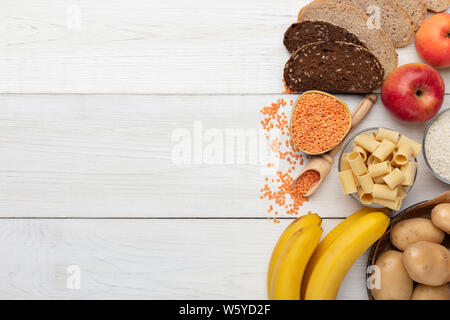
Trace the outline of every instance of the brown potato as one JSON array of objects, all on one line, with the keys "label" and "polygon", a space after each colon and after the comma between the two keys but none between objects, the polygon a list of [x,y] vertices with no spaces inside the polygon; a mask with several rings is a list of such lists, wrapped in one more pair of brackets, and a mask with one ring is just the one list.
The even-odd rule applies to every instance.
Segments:
[{"label": "brown potato", "polygon": [[435,243],[442,243],[445,237],[445,233],[441,230],[436,227],[432,224],[431,220],[423,218],[413,218],[411,219],[407,219],[399,222],[394,225],[391,231],[390,236],[391,243],[398,249],[402,251],[410,244],[420,241],[427,241]]},{"label": "brown potato", "polygon": [[403,253],[402,261],[410,277],[416,282],[432,286],[439,286],[450,281],[450,256],[448,249],[441,245],[426,241],[420,241],[409,245]]},{"label": "brown potato", "polygon": [[376,263],[380,270],[380,288],[371,290],[373,297],[377,300],[406,300],[410,299],[413,289],[413,282],[402,263],[402,253],[394,250],[388,250],[379,256]]},{"label": "brown potato", "polygon": [[450,300],[450,288],[448,283],[438,286],[430,286],[419,284],[414,288],[411,298],[411,300]]},{"label": "brown potato", "polygon": [[445,231],[446,233],[450,234],[450,203],[441,203],[433,208],[431,212],[431,220],[434,225],[441,230]]}]

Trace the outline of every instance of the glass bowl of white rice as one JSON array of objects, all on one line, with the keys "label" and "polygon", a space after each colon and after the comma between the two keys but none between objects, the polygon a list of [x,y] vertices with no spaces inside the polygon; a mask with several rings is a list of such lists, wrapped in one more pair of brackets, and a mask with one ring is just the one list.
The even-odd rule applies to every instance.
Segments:
[{"label": "glass bowl of white rice", "polygon": [[440,180],[450,185],[450,109],[446,109],[437,114],[428,124],[425,130],[423,142],[424,159],[430,171]]}]

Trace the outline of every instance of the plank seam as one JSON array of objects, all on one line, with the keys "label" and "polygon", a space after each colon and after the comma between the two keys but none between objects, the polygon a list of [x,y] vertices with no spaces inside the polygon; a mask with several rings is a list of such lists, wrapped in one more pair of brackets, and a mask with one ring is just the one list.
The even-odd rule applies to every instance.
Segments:
[{"label": "plank seam", "polygon": [[[300,94],[288,94],[279,92],[277,93],[90,93],[68,92],[60,93],[42,92],[38,93],[26,92],[10,92],[12,93],[4,92],[0,92],[0,96],[71,96],[69,95],[78,96],[157,96],[155,97],[162,96],[215,96],[275,96],[295,96]],[[379,92],[375,92],[373,93],[379,96],[381,93]],[[450,95],[450,92],[446,92],[445,95],[446,96]],[[363,94],[357,94],[355,95],[363,96]]]},{"label": "plank seam", "polygon": [[[6,217],[0,217],[0,220],[29,220],[33,219],[50,220],[268,220],[268,217],[14,217],[8,216]],[[320,217],[324,220],[344,219],[347,217]],[[292,220],[296,219],[296,217],[277,217],[277,220]]]}]

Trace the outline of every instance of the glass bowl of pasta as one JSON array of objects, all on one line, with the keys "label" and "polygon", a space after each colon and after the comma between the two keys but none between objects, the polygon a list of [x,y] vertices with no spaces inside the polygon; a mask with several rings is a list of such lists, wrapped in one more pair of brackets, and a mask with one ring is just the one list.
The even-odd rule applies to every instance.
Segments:
[{"label": "glass bowl of pasta", "polygon": [[341,151],[338,164],[338,174],[343,192],[359,202],[365,206],[376,208],[386,207],[392,210],[400,210],[403,200],[414,185],[417,174],[417,156],[421,150],[422,145],[392,129],[378,127],[365,129],[353,134],[344,144]]}]

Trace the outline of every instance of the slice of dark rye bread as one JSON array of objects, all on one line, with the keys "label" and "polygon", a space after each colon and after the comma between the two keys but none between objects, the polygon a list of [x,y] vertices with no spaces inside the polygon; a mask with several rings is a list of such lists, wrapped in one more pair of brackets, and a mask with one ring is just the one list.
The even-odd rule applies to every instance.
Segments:
[{"label": "slice of dark rye bread", "polygon": [[285,31],[283,42],[288,51],[292,53],[301,47],[307,44],[316,42],[339,41],[350,43],[366,47],[355,35],[345,29],[330,23],[322,21],[305,21],[293,24]]},{"label": "slice of dark rye bread", "polygon": [[305,21],[315,21],[317,20],[329,22],[345,29],[357,36],[377,58],[384,68],[384,77],[387,77],[391,72],[397,68],[398,58],[397,53],[390,39],[384,31],[380,29],[371,29],[367,25],[368,16],[362,10],[355,7],[341,4],[326,0],[315,0],[301,9],[298,16],[298,22]]},{"label": "slice of dark rye bread", "polygon": [[319,42],[306,45],[296,50],[291,56],[285,65],[284,74],[284,78],[287,86],[293,90],[298,92],[310,90],[319,90],[327,92],[342,93],[367,93],[371,92],[382,84],[384,72],[382,65],[374,55],[365,48],[354,44],[337,41],[335,42]]}]

